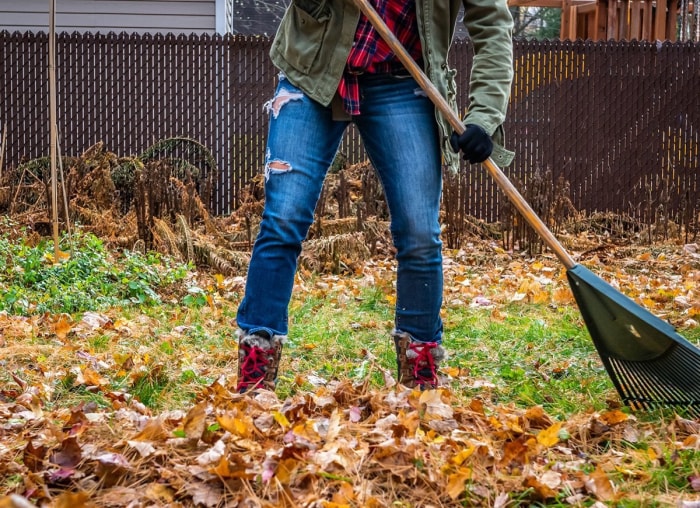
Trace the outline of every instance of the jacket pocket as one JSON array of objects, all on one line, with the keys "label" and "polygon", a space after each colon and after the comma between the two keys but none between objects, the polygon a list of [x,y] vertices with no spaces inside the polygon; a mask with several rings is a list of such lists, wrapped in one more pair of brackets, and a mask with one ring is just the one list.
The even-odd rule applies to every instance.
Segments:
[{"label": "jacket pocket", "polygon": [[311,6],[308,0],[302,3],[293,2],[285,15],[278,40],[281,51],[286,61],[296,69],[307,74],[311,69],[319,54],[330,21],[330,13],[324,9],[325,2]]}]

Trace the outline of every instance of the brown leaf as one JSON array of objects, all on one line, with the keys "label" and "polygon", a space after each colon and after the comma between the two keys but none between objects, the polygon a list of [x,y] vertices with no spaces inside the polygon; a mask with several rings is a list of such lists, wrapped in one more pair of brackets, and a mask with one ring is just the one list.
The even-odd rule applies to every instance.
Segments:
[{"label": "brown leaf", "polygon": [[182,426],[188,439],[200,439],[207,428],[207,401],[202,401],[191,409],[190,409],[182,423]]},{"label": "brown leaf", "polygon": [[35,446],[33,439],[29,439],[23,451],[23,462],[28,469],[33,472],[37,472],[43,469],[43,462],[48,451],[45,445],[41,443]]},{"label": "brown leaf", "polygon": [[62,441],[60,448],[50,456],[50,462],[63,468],[72,469],[76,468],[82,459],[82,450],[78,442],[76,437],[70,437]]},{"label": "brown leaf", "polygon": [[224,494],[223,489],[219,484],[209,483],[195,482],[186,484],[185,488],[187,493],[192,497],[192,504],[195,506],[201,505],[207,508],[213,508],[219,506],[220,503]]},{"label": "brown leaf", "polygon": [[537,478],[533,476],[529,476],[523,481],[523,485],[527,488],[532,489],[535,498],[540,501],[544,501],[556,497],[557,492],[541,482]]},{"label": "brown leaf", "polygon": [[614,501],[617,497],[615,493],[613,485],[607,474],[602,469],[598,468],[584,479],[584,483],[587,491],[595,496],[598,500],[603,502]]},{"label": "brown leaf", "polygon": [[529,423],[530,428],[539,429],[544,429],[549,427],[552,425],[552,421],[550,417],[546,414],[541,406],[535,406],[528,409],[525,413],[524,417]]},{"label": "brown leaf", "polygon": [[170,434],[165,427],[162,418],[154,418],[149,420],[142,430],[137,434],[131,438],[131,440],[140,441],[149,441],[153,442],[164,441],[171,437]]},{"label": "brown leaf", "polygon": [[509,467],[512,465],[522,465],[530,462],[531,447],[536,441],[531,436],[523,435],[516,439],[505,444],[503,450],[503,456],[500,462],[502,466]]},{"label": "brown leaf", "polygon": [[105,486],[109,487],[121,482],[126,475],[131,472],[132,467],[128,460],[123,455],[111,452],[107,452],[95,457],[97,464],[95,472]]},{"label": "brown leaf", "polygon": [[55,500],[52,504],[52,508],[89,508],[95,506],[94,503],[89,502],[90,496],[87,492],[62,492]]},{"label": "brown leaf", "polygon": [[451,406],[442,401],[442,397],[443,391],[438,389],[439,390],[426,390],[421,393],[419,400],[419,402],[424,412],[424,417],[429,420],[432,419],[448,419],[453,417],[453,410]]}]

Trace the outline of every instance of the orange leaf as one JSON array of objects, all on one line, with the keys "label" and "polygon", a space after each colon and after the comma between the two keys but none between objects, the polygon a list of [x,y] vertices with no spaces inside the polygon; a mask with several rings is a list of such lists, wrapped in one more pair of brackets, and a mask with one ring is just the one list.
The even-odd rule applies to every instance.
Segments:
[{"label": "orange leaf", "polygon": [[460,497],[465,491],[465,484],[472,478],[472,472],[471,468],[461,467],[457,472],[449,475],[448,477],[447,494],[454,500]]},{"label": "orange leaf", "polygon": [[69,316],[65,314],[61,314],[58,318],[53,324],[53,328],[54,332],[58,338],[62,340],[66,338],[72,327]]},{"label": "orange leaf", "polygon": [[620,423],[629,419],[629,415],[619,410],[612,410],[614,411],[609,411],[600,415],[600,419],[610,426]]}]

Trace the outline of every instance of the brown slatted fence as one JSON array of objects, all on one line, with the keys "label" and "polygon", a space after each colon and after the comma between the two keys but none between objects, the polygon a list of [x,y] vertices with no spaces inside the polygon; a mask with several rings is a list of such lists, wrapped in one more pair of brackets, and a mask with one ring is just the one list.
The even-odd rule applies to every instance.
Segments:
[{"label": "brown slatted fence", "polygon": [[[517,40],[514,47],[515,73],[511,102],[505,127],[509,147],[516,152],[516,161],[507,171],[517,182],[527,183],[536,172],[550,172],[554,180],[561,177],[570,183],[572,204],[579,210],[625,212],[648,222],[663,214],[675,219],[682,212],[696,217],[700,192],[698,179],[700,135],[700,45],[691,43],[533,41]],[[258,36],[97,34],[62,33],[57,36],[58,124],[63,154],[76,155],[100,140],[117,155],[138,155],[158,140],[179,136],[195,139],[211,150],[219,166],[211,196],[211,210],[225,215],[238,205],[243,185],[263,169],[267,122],[264,106],[273,93],[277,73],[268,59],[270,39]],[[8,143],[5,166],[48,155],[49,137],[48,119],[47,34],[0,32],[0,128],[7,122]],[[446,182],[460,207],[458,213],[496,222],[504,199],[480,167],[470,167]],[[456,41],[450,62],[458,69],[459,105],[466,111],[471,50],[468,42]],[[340,149],[352,164],[366,158],[355,129],[350,128]]]}]

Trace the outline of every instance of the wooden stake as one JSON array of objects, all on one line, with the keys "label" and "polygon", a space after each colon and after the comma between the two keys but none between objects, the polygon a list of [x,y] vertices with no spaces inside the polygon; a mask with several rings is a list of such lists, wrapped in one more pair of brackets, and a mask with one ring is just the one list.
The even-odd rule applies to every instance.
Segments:
[{"label": "wooden stake", "polygon": [[57,179],[56,157],[57,153],[57,141],[56,82],[55,59],[55,16],[56,0],[49,0],[49,60],[48,64],[49,78],[49,84],[50,126],[50,158],[51,180],[51,201],[52,213],[53,235],[55,255],[54,261],[59,262],[58,220]]},{"label": "wooden stake", "polygon": [[7,122],[5,122],[2,132],[2,141],[0,144],[0,182],[2,179],[3,168],[4,162],[4,156],[6,147],[7,137]]}]

